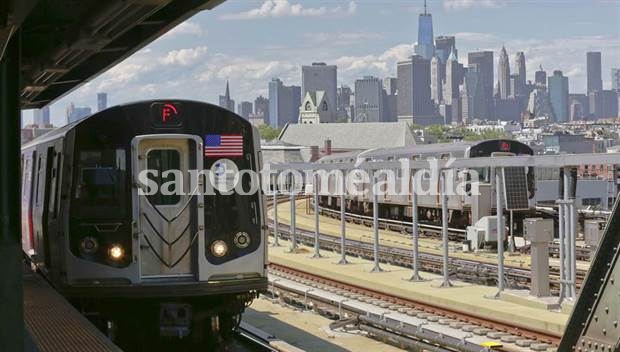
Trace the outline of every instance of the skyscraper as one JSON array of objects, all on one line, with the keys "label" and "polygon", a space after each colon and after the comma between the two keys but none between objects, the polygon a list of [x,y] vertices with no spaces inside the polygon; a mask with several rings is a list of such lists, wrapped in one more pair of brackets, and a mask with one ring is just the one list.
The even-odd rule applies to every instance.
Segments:
[{"label": "skyscraper", "polygon": [[601,57],[601,52],[587,52],[587,93],[603,89],[602,84]]},{"label": "skyscraper", "polygon": [[219,106],[233,112],[235,112],[235,105],[234,100],[231,99],[230,94],[229,83],[227,79],[226,86],[225,95],[221,96],[220,94],[219,99]]},{"label": "skyscraper", "polygon": [[455,48],[450,54],[447,61],[446,68],[446,75],[444,91],[444,101],[448,104],[452,104],[453,99],[459,99],[459,87],[463,80],[463,69],[462,65],[458,63],[458,57]]},{"label": "skyscraper", "polygon": [[242,101],[242,102],[238,104],[237,111],[238,114],[246,119],[249,119],[250,114],[252,114],[252,108],[253,110],[252,102],[246,101]]},{"label": "skyscraper", "polygon": [[524,52],[517,52],[515,59],[515,69],[517,77],[515,84],[515,91],[511,92],[515,96],[521,96],[526,95],[526,84],[527,80],[526,71],[526,64]]},{"label": "skyscraper", "polygon": [[413,55],[408,60],[397,63],[398,94],[397,105],[398,120],[412,121],[416,123],[423,123],[433,117],[434,110],[431,98],[430,83],[430,61],[418,55]]},{"label": "skyscraper", "polygon": [[92,111],[90,107],[77,107],[72,103],[66,107],[66,115],[67,123],[69,124],[75,122],[88,116],[91,115]]},{"label": "skyscraper", "polygon": [[351,120],[354,122],[381,122],[385,121],[384,101],[385,99],[382,81],[375,77],[367,76],[363,78],[355,81],[355,117]]},{"label": "skyscraper", "polygon": [[510,68],[508,55],[506,50],[504,46],[503,46],[500,52],[498,64],[498,71],[499,93],[500,99],[506,100],[511,95],[510,88]]},{"label": "skyscraper", "polygon": [[[482,95],[481,99],[484,100],[486,106],[484,110],[484,116],[479,114],[475,118],[484,119],[493,119],[493,104],[494,76],[494,55],[492,51],[483,51],[479,52],[470,52],[468,55],[468,64],[471,69],[472,65],[477,65],[477,74],[481,84],[482,91]],[[468,90],[471,94],[471,87],[468,87]]]},{"label": "skyscraper", "polygon": [[257,97],[254,102],[254,114],[258,116],[263,116],[263,120],[267,125],[269,122],[269,99],[262,96],[262,95],[258,97]]},{"label": "skyscraper", "polygon": [[42,107],[44,108],[34,110],[33,123],[39,126],[39,128],[42,128],[47,126],[50,125],[50,110],[49,106]]},{"label": "skyscraper", "polygon": [[331,112],[330,120],[325,122],[333,122],[336,118],[335,113],[337,110],[336,106],[337,102],[337,67],[334,65],[327,65],[324,63],[312,63],[312,66],[302,66],[302,84],[300,98],[300,102],[305,96],[307,92],[318,91],[326,91],[328,104]]},{"label": "skyscraper", "polygon": [[442,65],[438,56],[434,55],[431,61],[431,68],[430,66],[431,72],[431,98],[435,105],[439,105],[442,100],[442,75],[441,73],[442,69]]},{"label": "skyscraper", "polygon": [[565,122],[569,120],[568,108],[569,86],[568,77],[562,75],[562,71],[555,70],[552,77],[551,75],[548,79],[548,89],[550,102],[553,110],[556,122]]},{"label": "skyscraper", "polygon": [[337,99],[338,115],[338,119],[341,120],[345,119],[350,120],[348,119],[354,116],[351,110],[351,99],[353,92],[350,87],[343,85],[337,89]]},{"label": "skyscraper", "polygon": [[385,77],[383,80],[383,88],[386,92],[386,94],[391,95],[396,95],[397,91],[397,78],[393,77]]},{"label": "skyscraper", "polygon": [[620,92],[620,68],[612,68],[611,71],[611,86],[612,90],[616,90],[616,91]]},{"label": "skyscraper", "polygon": [[470,123],[475,119],[489,119],[488,114],[489,106],[485,94],[483,75],[479,64],[474,63],[470,63],[466,72],[464,82],[464,90],[462,98],[462,119],[464,123]]},{"label": "skyscraper", "polygon": [[101,111],[106,109],[107,107],[107,93],[103,92],[99,92],[101,93],[97,93],[98,111]]},{"label": "skyscraper", "polygon": [[288,123],[294,123],[298,121],[299,115],[299,110],[301,103],[301,87],[297,86],[285,86],[281,80],[275,77],[269,84],[269,123],[272,127],[277,128],[282,127]]},{"label": "skyscraper", "polygon": [[432,16],[431,14],[427,12],[427,5],[425,0],[424,3],[424,13],[419,15],[418,30],[418,40],[414,47],[414,53],[422,57],[427,60],[431,60],[434,53],[434,45],[433,41],[434,37],[433,33]]},{"label": "skyscraper", "polygon": [[435,38],[435,55],[438,56],[442,64],[445,65],[451,52],[454,51],[456,56],[457,52],[455,45],[455,36],[439,36]]},{"label": "skyscraper", "polygon": [[539,70],[535,72],[535,83],[539,85],[543,85],[546,86],[547,80],[547,76],[546,71],[543,70],[542,65],[540,65],[539,68]]}]

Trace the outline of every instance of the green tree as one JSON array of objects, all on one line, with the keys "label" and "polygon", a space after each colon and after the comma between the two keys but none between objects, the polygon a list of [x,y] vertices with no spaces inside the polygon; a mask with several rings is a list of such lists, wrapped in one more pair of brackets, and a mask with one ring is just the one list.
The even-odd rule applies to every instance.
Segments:
[{"label": "green tree", "polygon": [[279,135],[282,129],[280,128],[274,128],[271,126],[267,124],[263,124],[258,127],[261,138],[267,141],[270,141],[277,138]]}]

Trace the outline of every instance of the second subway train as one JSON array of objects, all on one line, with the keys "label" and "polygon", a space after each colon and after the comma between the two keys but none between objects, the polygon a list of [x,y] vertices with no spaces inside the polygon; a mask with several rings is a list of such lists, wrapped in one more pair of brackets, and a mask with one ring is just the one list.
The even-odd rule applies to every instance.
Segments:
[{"label": "second subway train", "polygon": [[[533,150],[528,146],[520,142],[511,140],[489,140],[481,142],[460,142],[440,144],[419,145],[407,147],[379,149],[333,154],[319,159],[318,164],[339,163],[356,163],[378,161],[421,160],[459,158],[494,157],[508,157],[522,155],[534,155]],[[478,187],[481,195],[476,196],[469,193],[465,195],[456,194],[448,196],[449,224],[451,228],[465,229],[483,217],[494,214],[495,202],[494,188],[491,168],[481,168],[475,170],[479,176]],[[411,193],[404,195],[396,195],[386,194],[379,197],[379,217],[392,220],[411,221],[412,216]],[[441,218],[441,199],[436,195],[420,195],[418,199],[418,218],[421,223],[440,224]],[[364,195],[345,194],[346,209],[349,213],[372,216],[373,198],[370,191]],[[528,207],[514,214],[516,223],[527,215],[531,215],[534,205],[533,200],[535,193],[535,181],[533,168],[523,169],[527,185],[527,197],[531,200]],[[321,206],[336,210],[340,210],[340,197],[331,195],[322,195],[319,202]],[[467,170],[459,170],[453,173],[453,183],[469,182]],[[395,174],[395,190],[397,194],[401,192],[403,174],[401,170],[393,170]],[[439,184],[429,185],[432,180],[422,177],[422,185],[425,190],[431,187],[438,188]],[[329,177],[327,182],[330,193],[336,190],[335,178]],[[364,189],[371,189],[367,183]]]}]

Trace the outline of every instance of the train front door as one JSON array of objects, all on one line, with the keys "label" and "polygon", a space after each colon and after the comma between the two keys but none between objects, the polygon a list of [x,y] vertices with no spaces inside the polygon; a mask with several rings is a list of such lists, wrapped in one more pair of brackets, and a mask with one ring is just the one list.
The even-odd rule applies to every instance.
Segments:
[{"label": "train front door", "polygon": [[197,277],[197,245],[199,236],[203,231],[202,216],[198,211],[199,205],[203,204],[202,195],[199,191],[199,186],[192,178],[189,170],[202,170],[202,143],[199,137],[186,135],[152,135],[135,137],[133,143],[134,178],[143,177],[137,181],[143,181],[148,178],[146,183],[138,182],[134,196],[134,218],[138,226],[139,259],[142,278],[175,277]]}]

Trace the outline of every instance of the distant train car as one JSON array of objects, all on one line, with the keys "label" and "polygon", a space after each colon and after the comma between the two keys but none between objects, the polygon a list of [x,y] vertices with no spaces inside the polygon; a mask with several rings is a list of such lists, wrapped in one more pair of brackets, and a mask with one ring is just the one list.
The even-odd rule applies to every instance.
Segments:
[{"label": "distant train car", "polygon": [[[56,288],[84,311],[99,316],[106,324],[112,322],[120,325],[118,331],[148,338],[154,336],[189,337],[197,342],[211,336],[227,335],[236,328],[246,305],[267,287],[265,221],[261,191],[247,195],[218,192],[203,195],[204,179],[192,184],[189,170],[212,170],[223,167],[257,171],[261,164],[258,132],[248,121],[229,111],[206,103],[180,100],[160,101],[140,102],[109,108],[73,124],[55,130],[23,146],[22,151],[23,184],[22,189],[23,249],[29,260]],[[157,192],[147,189],[138,176],[147,169],[151,172],[148,180],[159,187]],[[163,192],[171,186],[179,186],[184,192]],[[249,177],[238,180],[249,190]]]},{"label": "distant train car", "polygon": [[[528,146],[520,142],[511,140],[488,140],[481,142],[463,142],[421,145],[407,147],[370,150],[329,155],[320,159],[319,164],[346,162],[360,163],[366,161],[398,161],[404,159],[414,161],[418,160],[504,156],[533,155],[533,150]],[[477,196],[469,193],[461,195],[457,194],[448,196],[449,220],[449,227],[464,229],[482,217],[494,214],[495,198],[492,191],[494,186],[491,180],[491,168],[475,169],[479,176],[478,188],[481,194]],[[387,194],[379,196],[379,210],[381,218],[393,220],[410,221],[412,217],[411,196],[410,192],[400,195],[403,184],[403,170],[393,170],[395,175],[394,194]],[[418,217],[421,222],[437,225],[441,219],[441,201],[435,192],[428,195],[418,195]],[[372,189],[369,184],[364,184],[363,188],[369,191],[364,195],[345,195],[347,211],[355,214],[372,215]],[[452,175],[452,184],[462,183],[466,185],[471,184],[471,170],[456,170]],[[320,204],[326,208],[340,209],[340,198],[329,195],[321,195]],[[535,196],[535,182],[533,168],[525,170],[530,200]],[[421,177],[421,189],[439,191],[439,184],[426,177]],[[329,177],[327,183],[331,193],[335,188],[335,178]],[[380,176],[379,182],[386,180],[384,176]],[[409,190],[413,187],[410,181]],[[534,207],[532,200],[530,206]],[[525,209],[523,214],[528,213]]]}]

